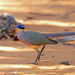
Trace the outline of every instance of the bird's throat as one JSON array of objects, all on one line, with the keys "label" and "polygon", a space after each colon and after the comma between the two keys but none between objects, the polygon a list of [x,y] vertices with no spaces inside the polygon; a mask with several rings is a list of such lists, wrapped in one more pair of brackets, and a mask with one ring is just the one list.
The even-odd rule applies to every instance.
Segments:
[{"label": "bird's throat", "polygon": [[23,32],[25,30],[23,29],[17,29],[18,32]]}]

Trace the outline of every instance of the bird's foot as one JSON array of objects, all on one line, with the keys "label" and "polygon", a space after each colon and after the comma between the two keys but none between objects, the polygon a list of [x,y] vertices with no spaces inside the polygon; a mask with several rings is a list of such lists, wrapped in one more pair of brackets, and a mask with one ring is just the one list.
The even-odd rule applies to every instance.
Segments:
[{"label": "bird's foot", "polygon": [[29,64],[38,65],[40,64],[35,62],[33,63],[27,63]]}]

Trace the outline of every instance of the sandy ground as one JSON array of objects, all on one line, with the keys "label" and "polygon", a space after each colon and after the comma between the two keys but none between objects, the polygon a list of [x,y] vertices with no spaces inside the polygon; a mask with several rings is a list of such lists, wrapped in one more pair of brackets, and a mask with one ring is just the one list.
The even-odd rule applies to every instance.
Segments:
[{"label": "sandy ground", "polygon": [[[6,41],[5,39],[0,40],[0,75],[75,75],[75,50],[74,46],[70,46],[61,44],[53,45],[47,45],[43,52],[44,54],[44,56],[41,56],[41,61],[40,59],[39,65],[35,65],[29,64],[27,63],[33,63],[35,60],[37,55],[36,51],[30,48],[21,42],[19,41],[12,41],[9,37]],[[56,5],[55,10],[53,6],[51,7],[50,5],[49,7],[52,8],[50,13],[52,14],[54,14],[56,9],[59,9],[56,12],[56,14],[61,14],[56,16],[46,15],[49,14],[49,12],[44,15],[32,13],[22,12],[23,11],[19,12],[14,12],[10,11],[12,12],[6,11],[11,14],[15,17],[17,21],[23,20],[23,24],[25,25],[26,29],[26,31],[29,30],[37,31],[43,33],[51,33],[66,32],[70,32],[75,31],[75,21],[74,23],[75,19],[75,13],[72,13],[66,17],[62,18],[63,17],[62,13],[65,13],[65,11],[67,12],[74,11],[75,7],[74,5],[72,6],[67,5],[66,7],[64,6],[59,7]],[[65,65],[60,63],[63,61],[69,61],[69,64],[71,65]],[[28,20],[27,17],[33,17],[33,19],[32,20]],[[43,6],[42,8],[44,9]],[[2,9],[1,11],[3,11]],[[47,8],[49,9],[48,7]]]}]

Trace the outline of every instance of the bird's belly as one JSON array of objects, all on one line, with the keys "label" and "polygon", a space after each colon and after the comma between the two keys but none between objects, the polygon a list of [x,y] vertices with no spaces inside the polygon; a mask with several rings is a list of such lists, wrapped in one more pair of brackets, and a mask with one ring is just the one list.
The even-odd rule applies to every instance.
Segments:
[{"label": "bird's belly", "polygon": [[28,46],[34,49],[39,47],[40,46],[32,45],[25,39],[21,37],[18,37],[21,42],[22,42]]}]

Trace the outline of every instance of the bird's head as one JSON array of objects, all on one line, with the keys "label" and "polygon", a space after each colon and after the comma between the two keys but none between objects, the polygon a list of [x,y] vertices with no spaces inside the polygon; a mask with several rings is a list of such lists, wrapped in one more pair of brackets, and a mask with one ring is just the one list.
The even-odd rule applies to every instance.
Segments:
[{"label": "bird's head", "polygon": [[13,28],[25,29],[24,25],[19,25],[17,26],[13,26]]},{"label": "bird's head", "polygon": [[13,26],[13,28],[18,28],[17,32],[18,30],[18,32],[23,31],[24,31],[25,27],[24,25],[16,25],[18,26]]}]

